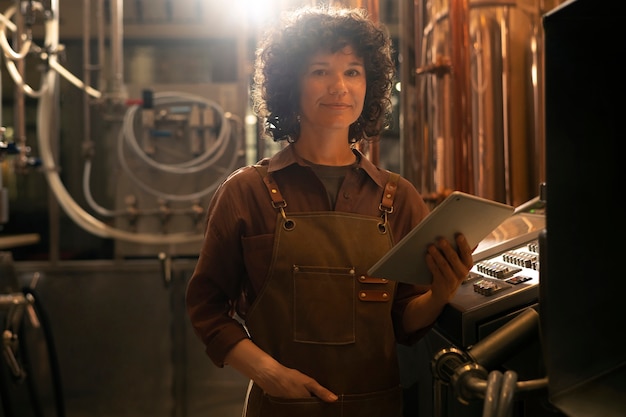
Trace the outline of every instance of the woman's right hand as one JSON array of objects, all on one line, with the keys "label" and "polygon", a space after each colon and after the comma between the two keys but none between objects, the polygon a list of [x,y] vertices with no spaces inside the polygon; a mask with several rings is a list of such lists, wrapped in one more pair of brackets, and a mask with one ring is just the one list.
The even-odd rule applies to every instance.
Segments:
[{"label": "woman's right hand", "polygon": [[254,379],[252,380],[263,389],[265,393],[271,396],[285,398],[301,398],[315,396],[326,402],[332,402],[337,400],[337,396],[329,390],[322,386],[314,379],[295,369],[289,368],[284,366],[273,359],[271,359],[274,363],[264,367]]},{"label": "woman's right hand", "polygon": [[314,379],[295,369],[285,367],[257,346],[250,339],[244,339],[235,345],[227,355],[225,362],[244,375],[251,379],[267,394],[274,397],[294,399],[315,396],[326,402],[333,402],[338,399],[337,395],[321,385]]}]

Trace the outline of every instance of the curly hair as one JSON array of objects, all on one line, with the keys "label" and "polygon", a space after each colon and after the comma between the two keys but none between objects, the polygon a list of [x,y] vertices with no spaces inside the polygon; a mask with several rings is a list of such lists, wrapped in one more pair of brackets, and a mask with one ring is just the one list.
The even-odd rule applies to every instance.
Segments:
[{"label": "curly hair", "polygon": [[374,23],[363,9],[351,9],[327,7],[306,7],[285,15],[281,26],[267,32],[257,50],[251,98],[254,112],[264,120],[265,132],[275,141],[285,140],[296,141],[299,135],[299,120],[300,81],[309,57],[320,50],[329,50],[333,53],[348,45],[354,49],[356,54],[364,60],[366,79],[366,93],[363,110],[358,120],[350,126],[348,141],[354,142],[375,137],[388,126],[391,109],[390,95],[395,73],[395,66],[391,58],[392,47],[390,38],[384,26]]}]

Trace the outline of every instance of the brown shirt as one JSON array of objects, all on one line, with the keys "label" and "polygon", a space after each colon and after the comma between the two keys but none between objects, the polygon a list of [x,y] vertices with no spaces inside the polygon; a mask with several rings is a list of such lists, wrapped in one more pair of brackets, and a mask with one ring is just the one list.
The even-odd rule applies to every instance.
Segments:
[{"label": "brown shirt", "polygon": [[[196,333],[205,344],[207,354],[217,366],[223,366],[225,356],[234,345],[247,336],[245,329],[234,315],[235,311],[242,319],[263,284],[269,270],[278,211],[273,207],[268,192],[257,171],[251,167],[245,167],[236,171],[218,188],[209,205],[206,233],[195,270],[189,282],[186,295],[187,311]],[[287,204],[285,213],[327,211],[332,210],[324,186],[304,160],[295,155],[290,145],[269,159],[265,159],[260,163],[267,164]],[[377,167],[359,153],[358,163],[349,170],[337,196],[334,210],[378,217],[382,193],[390,173]],[[419,193],[408,180],[401,177],[395,197],[393,211],[388,217],[393,242],[397,242],[427,215],[428,209]],[[400,344],[413,342],[423,335],[428,328],[409,336],[402,329],[402,315],[409,300],[425,292],[427,288],[400,283],[398,287],[392,311],[395,333]]]}]

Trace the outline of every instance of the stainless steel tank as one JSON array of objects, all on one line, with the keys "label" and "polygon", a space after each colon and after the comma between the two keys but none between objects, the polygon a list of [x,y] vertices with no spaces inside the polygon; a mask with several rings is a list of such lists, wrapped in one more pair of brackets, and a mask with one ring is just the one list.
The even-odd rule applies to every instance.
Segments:
[{"label": "stainless steel tank", "polygon": [[420,2],[416,0],[400,13],[403,32],[401,51],[404,58],[401,74],[403,100],[402,123],[403,174],[415,183],[425,197],[436,203],[451,190],[460,190],[510,204],[520,204],[535,196],[544,174],[542,14],[556,6],[557,0],[548,4],[539,0],[433,0]]}]

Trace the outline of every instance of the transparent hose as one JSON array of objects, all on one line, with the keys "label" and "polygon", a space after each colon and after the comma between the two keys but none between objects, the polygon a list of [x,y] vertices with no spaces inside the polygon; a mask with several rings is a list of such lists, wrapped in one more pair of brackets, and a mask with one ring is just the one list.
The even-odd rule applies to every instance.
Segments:
[{"label": "transparent hose", "polygon": [[73,84],[80,89],[85,91],[86,93],[95,98],[101,98],[102,93],[95,89],[91,87],[86,85],[77,77],[70,72],[65,68],[56,60],[49,60],[49,64],[51,67],[68,81]]},{"label": "transparent hose", "polygon": [[164,164],[156,161],[146,153],[139,144],[134,130],[135,115],[140,106],[136,105],[130,107],[125,114],[123,126],[123,136],[121,136],[138,157],[150,166],[162,171],[178,174],[187,174],[201,171],[210,167],[218,160],[222,157],[227,147],[230,134],[230,125],[227,121],[225,114],[221,107],[215,102],[202,97],[184,93],[166,92],[161,93],[155,93],[154,100],[156,105],[161,106],[168,105],[173,106],[191,103],[199,103],[214,109],[217,113],[220,120],[221,129],[216,141],[201,154],[197,157],[179,164]]},{"label": "transparent hose", "polygon": [[17,87],[21,89],[24,93],[30,97],[35,98],[39,98],[43,96],[46,91],[46,86],[43,82],[39,89],[40,90],[35,90],[29,85],[25,83],[14,62],[10,60],[6,60],[6,66],[8,71]]},{"label": "transparent hose", "polygon": [[0,44],[6,58],[13,60],[20,60],[26,57],[33,42],[29,38],[24,42],[19,52],[16,52],[10,45],[7,38],[5,30],[8,27],[13,33],[17,29],[10,19],[14,14],[16,9],[14,5],[7,9],[3,15],[0,15]]},{"label": "transparent hose", "polygon": [[15,32],[17,28],[14,23],[10,20],[16,10],[15,6],[11,6],[6,10],[4,14],[0,14],[0,43],[4,56],[8,58],[6,61],[6,66],[9,74],[18,88],[19,87],[26,95],[35,98],[41,97],[44,92],[44,88],[43,86],[38,90],[33,89],[31,86],[25,83],[21,75],[14,62],[14,61],[24,59],[27,55],[32,45],[32,41],[29,39],[24,42],[20,51],[16,52],[9,44],[6,34],[5,29]]},{"label": "transparent hose", "polygon": [[[75,202],[65,188],[59,176],[50,145],[50,121],[54,107],[55,88],[58,80],[58,73],[54,71],[47,71],[42,83],[46,92],[38,99],[37,120],[38,139],[45,176],[52,191],[63,210],[74,222],[85,230],[99,237],[116,239],[143,244],[179,244],[202,241],[202,234],[196,233],[154,234],[128,232],[114,228],[93,217]],[[50,45],[53,51],[58,46],[58,18],[46,21],[46,45]],[[58,16],[58,0],[51,0],[51,7],[54,16]],[[56,60],[56,56],[51,55],[50,60]]]},{"label": "transparent hose", "polygon": [[84,165],[83,172],[83,183],[82,181],[84,195],[88,205],[95,211],[99,214],[103,216],[112,217],[119,215],[125,214],[127,210],[111,210],[104,207],[98,204],[93,197],[90,186],[91,170],[92,164],[91,159],[87,159]]},{"label": "transparent hose", "polygon": [[[15,6],[11,6],[6,10],[4,14],[0,14],[0,46],[4,54],[8,59],[6,65],[8,71],[15,84],[29,97],[38,98],[42,96],[45,92],[43,84],[39,90],[34,90],[31,86],[25,83],[22,76],[16,66],[14,62],[25,58],[31,50],[32,43],[32,39],[27,39],[22,46],[19,52],[13,50],[8,41],[6,34],[5,29],[15,32],[17,28],[14,23],[10,20],[16,10]],[[48,59],[49,54],[43,51],[44,58],[50,67],[57,72],[67,80],[90,95],[95,98],[99,98],[103,95],[94,88],[87,86],[77,77],[65,68],[55,59]],[[58,46],[58,42],[50,50],[54,52]],[[39,3],[38,10],[44,10]],[[46,47],[51,47],[46,42]]]},{"label": "transparent hose", "polygon": [[[144,191],[152,195],[168,201],[190,201],[197,200],[213,192],[222,181],[237,167],[237,163],[244,145],[239,137],[235,137],[235,148],[227,167],[223,168],[214,164],[223,157],[228,147],[231,136],[231,121],[220,105],[215,102],[196,95],[177,92],[161,92],[154,95],[154,106],[176,106],[196,104],[211,108],[216,112],[219,118],[220,131],[214,143],[205,149],[203,153],[196,157],[178,164],[167,164],[158,162],[145,152],[138,142],[135,132],[135,122],[137,111],[140,107],[136,105],[130,107],[127,111],[124,118],[123,127],[118,138],[117,150],[119,163],[128,178]],[[222,174],[212,185],[197,192],[183,195],[177,195],[160,191],[148,185],[137,177],[132,169],[128,166],[124,152],[125,144],[130,148],[139,159],[151,167],[163,172],[180,175],[193,174],[210,168],[218,171]]]}]

